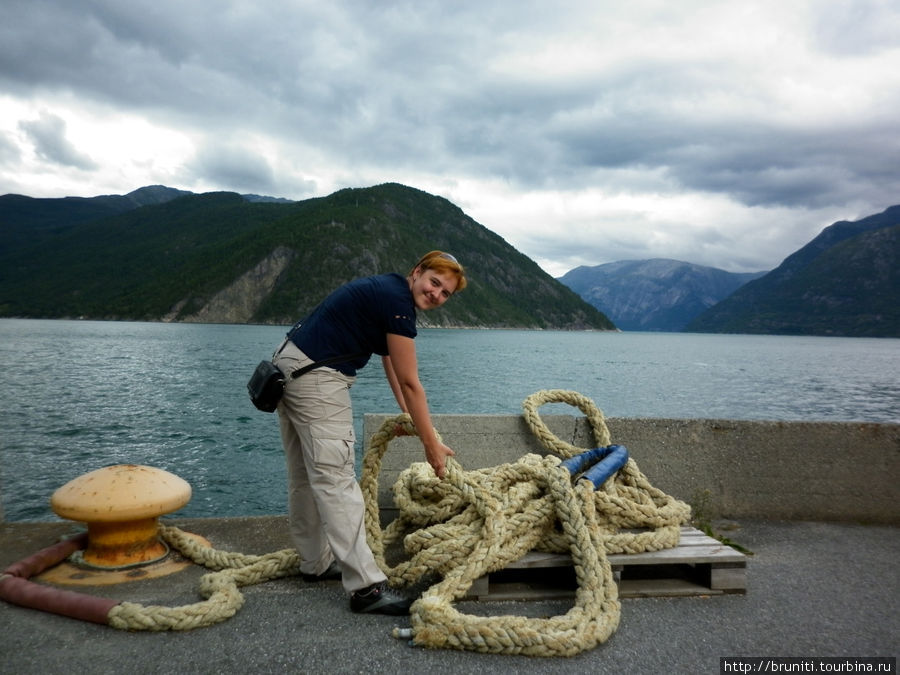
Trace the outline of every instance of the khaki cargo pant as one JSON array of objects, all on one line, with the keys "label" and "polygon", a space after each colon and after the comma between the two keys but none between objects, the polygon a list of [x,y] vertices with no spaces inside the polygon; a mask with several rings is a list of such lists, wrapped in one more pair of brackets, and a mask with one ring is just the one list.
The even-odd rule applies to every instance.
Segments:
[{"label": "khaki cargo pant", "polygon": [[[367,543],[364,522],[364,501],[354,470],[354,433],[349,390],[355,379],[328,367],[321,367],[287,382],[284,396],[278,407],[281,434],[288,472],[288,510],[292,540],[302,558],[301,571],[308,574],[322,574],[336,558],[342,567],[344,588],[350,593],[385,580],[385,576],[378,566]],[[286,376],[312,361],[290,341],[273,359]]]}]

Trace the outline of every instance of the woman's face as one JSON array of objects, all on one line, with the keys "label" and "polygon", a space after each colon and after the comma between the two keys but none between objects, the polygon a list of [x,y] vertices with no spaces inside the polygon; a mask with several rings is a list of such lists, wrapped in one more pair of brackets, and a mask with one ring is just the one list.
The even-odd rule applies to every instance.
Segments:
[{"label": "woman's face", "polygon": [[416,308],[425,311],[441,306],[455,292],[458,282],[456,276],[451,272],[440,273],[432,269],[422,269],[417,267],[414,271],[410,283],[410,287]]}]

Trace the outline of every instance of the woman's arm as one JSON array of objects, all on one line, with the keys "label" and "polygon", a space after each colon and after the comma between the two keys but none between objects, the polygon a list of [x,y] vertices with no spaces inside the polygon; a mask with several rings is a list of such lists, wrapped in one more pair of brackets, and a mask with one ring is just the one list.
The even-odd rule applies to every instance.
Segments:
[{"label": "woman's arm", "polygon": [[419,379],[418,374],[415,344],[412,338],[389,333],[387,339],[389,356],[383,359],[386,375],[402,410],[410,414],[425,450],[426,458],[438,477],[444,477],[446,457],[454,454],[450,448],[439,441],[432,425],[425,391]]},{"label": "woman's arm", "polygon": [[390,356],[382,356],[382,362],[386,377],[398,405],[402,412],[408,412],[407,406],[391,361]]}]

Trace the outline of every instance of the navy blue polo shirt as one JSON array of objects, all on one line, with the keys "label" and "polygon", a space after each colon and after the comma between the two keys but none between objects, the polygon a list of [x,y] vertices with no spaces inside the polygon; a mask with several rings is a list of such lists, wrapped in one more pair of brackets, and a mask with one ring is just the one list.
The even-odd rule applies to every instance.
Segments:
[{"label": "navy blue polo shirt", "polygon": [[372,354],[387,355],[387,333],[413,338],[417,336],[415,307],[407,279],[399,274],[391,273],[361,278],[350,282],[332,292],[302,323],[292,334],[291,340],[298,348],[315,361],[347,354],[362,353],[366,355],[344,363],[335,363],[332,367],[349,376],[355,376],[357,370],[365,366]]}]

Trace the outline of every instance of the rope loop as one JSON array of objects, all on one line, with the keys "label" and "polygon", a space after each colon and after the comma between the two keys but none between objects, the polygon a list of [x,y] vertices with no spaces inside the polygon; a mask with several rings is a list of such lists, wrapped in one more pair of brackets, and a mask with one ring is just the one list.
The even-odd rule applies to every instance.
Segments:
[{"label": "rope loop", "polygon": [[596,447],[610,446],[610,435],[602,412],[591,399],[573,391],[553,389],[539,391],[526,398],[522,404],[525,421],[544,447],[565,459],[583,452],[585,448],[579,448],[559,438],[551,432],[536,410],[542,406],[549,403],[564,403],[577,408],[585,415],[594,434]]},{"label": "rope loop", "polygon": [[228,619],[238,611],[245,601],[239,587],[255,584],[299,573],[300,557],[294,549],[287,549],[263,555],[248,555],[217,550],[202,545],[179,528],[160,524],[160,535],[168,544],[196,563],[217,571],[206,574],[200,579],[200,594],[205,600],[197,603],[176,607],[171,607],[124,602],[112,607],[107,616],[108,625],[121,630],[176,631],[206,627]]}]

